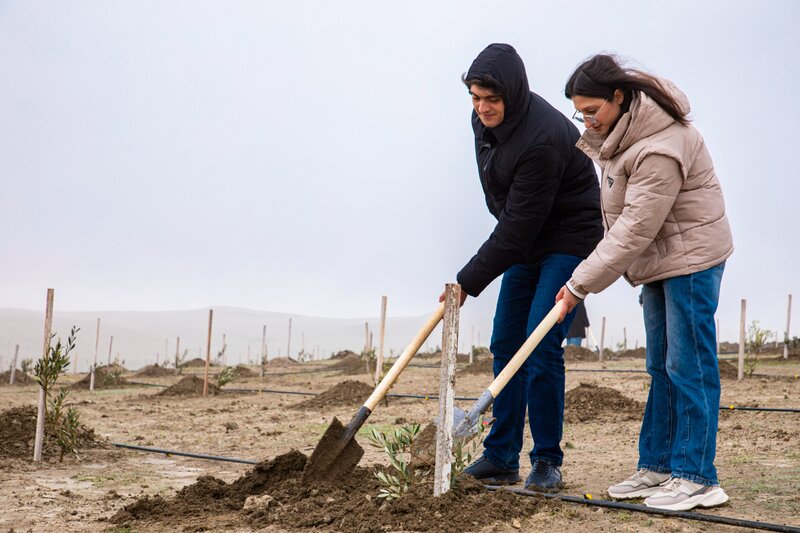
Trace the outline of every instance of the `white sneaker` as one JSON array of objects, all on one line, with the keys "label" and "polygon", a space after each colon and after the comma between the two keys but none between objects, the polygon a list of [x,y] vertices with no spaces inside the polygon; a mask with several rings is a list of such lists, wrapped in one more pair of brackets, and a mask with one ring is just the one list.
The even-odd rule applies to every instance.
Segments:
[{"label": "white sneaker", "polygon": [[607,491],[610,497],[617,499],[640,498],[649,496],[658,492],[662,484],[670,479],[670,474],[660,473],[645,469],[639,469],[636,473],[622,482],[613,486],[609,487]]},{"label": "white sneaker", "polygon": [[698,507],[711,507],[723,504],[729,500],[728,496],[719,485],[704,485],[680,478],[672,478],[667,482],[663,484],[658,492],[644,500],[645,505],[649,507],[668,510],[685,511]]}]

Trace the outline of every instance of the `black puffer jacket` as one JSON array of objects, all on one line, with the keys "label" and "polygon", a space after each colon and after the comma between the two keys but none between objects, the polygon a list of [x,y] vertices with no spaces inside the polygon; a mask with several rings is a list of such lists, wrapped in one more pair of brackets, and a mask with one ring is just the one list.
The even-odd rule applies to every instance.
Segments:
[{"label": "black puffer jacket", "polygon": [[514,264],[537,262],[546,254],[559,253],[586,258],[603,236],[600,207],[598,180],[591,160],[575,146],[580,134],[568,118],[530,90],[523,62],[512,46],[492,43],[475,59],[467,74],[467,79],[479,78],[488,73],[504,87],[504,122],[494,128],[485,128],[473,110],[472,118],[479,175],[489,210],[498,220],[496,227],[477,253],[458,274],[457,280],[468,295],[477,296],[490,283]]}]

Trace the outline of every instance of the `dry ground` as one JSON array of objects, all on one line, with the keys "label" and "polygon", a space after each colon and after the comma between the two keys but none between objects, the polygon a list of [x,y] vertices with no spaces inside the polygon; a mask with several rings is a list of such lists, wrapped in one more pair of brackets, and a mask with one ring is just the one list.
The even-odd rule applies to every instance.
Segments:
[{"label": "dry ground", "polygon": [[[79,407],[83,422],[109,441],[259,460],[274,458],[295,448],[309,456],[333,415],[348,421],[358,406],[331,407],[323,412],[291,409],[303,396],[272,394],[223,394],[212,397],[157,397],[158,387],[142,387],[90,392],[74,389],[70,394],[71,402]],[[80,458],[35,465],[28,459],[0,459],[0,531],[77,531],[86,532],[173,531],[175,527],[121,527],[108,521],[115,512],[143,495],[169,496],[206,474],[231,482],[251,470],[250,466],[107,448],[83,452]],[[722,484],[732,499],[726,506],[702,512],[800,527],[800,413],[731,411],[721,413],[717,464]],[[605,498],[605,487],[628,476],[636,466],[639,421],[601,415],[598,419],[565,425],[564,494]],[[567,504],[547,507],[533,516],[485,525],[481,531],[526,531],[572,532],[580,528],[589,531],[744,531],[738,528]],[[723,382],[723,405],[800,408],[800,363],[796,357],[791,363],[761,363],[757,372],[776,376]],[[625,359],[602,364],[595,362],[568,363],[567,390],[585,383],[616,389],[628,398],[644,402],[647,394],[648,376],[640,373],[598,373],[577,371],[581,369],[643,369],[642,359]],[[274,389],[321,392],[349,378],[369,383],[368,376],[344,376],[323,366],[302,366],[283,371],[317,369],[322,371],[268,376],[262,384]],[[368,425],[387,429],[403,421],[426,423],[434,418],[437,406],[434,400],[392,399],[370,417]],[[409,367],[391,392],[435,394],[438,389],[438,368]],[[0,411],[16,406],[35,404],[37,388],[30,386],[0,387]],[[477,396],[491,381],[489,374],[462,375],[457,380],[457,396]],[[246,526],[232,528],[223,521],[211,518],[201,527],[194,523],[187,524],[186,531],[251,531]],[[366,453],[360,464],[388,463],[382,452],[367,445],[361,437]],[[177,382],[177,377],[135,378],[130,373],[127,379],[165,385]],[[228,387],[257,387],[259,378],[237,381]],[[76,382],[81,376],[64,376],[64,382]],[[523,480],[529,466],[523,456]],[[284,531],[274,525],[260,531]],[[457,402],[466,409],[471,402]]]}]

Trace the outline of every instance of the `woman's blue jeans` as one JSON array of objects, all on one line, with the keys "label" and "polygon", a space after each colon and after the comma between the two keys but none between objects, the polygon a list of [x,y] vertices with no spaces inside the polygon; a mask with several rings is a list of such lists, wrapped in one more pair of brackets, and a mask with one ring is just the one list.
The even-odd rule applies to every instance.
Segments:
[{"label": "woman's blue jeans", "polygon": [[718,485],[717,473],[714,465],[720,394],[720,381],[716,345],[715,316],[724,263],[700,272],[645,284],[642,293],[647,345],[646,350],[646,366],[652,380],[639,439],[639,467],[671,475],[705,485]]},{"label": "woman's blue jeans", "polygon": [[[484,457],[497,466],[507,469],[518,469],[527,409],[534,446],[530,453],[531,463],[539,457],[560,466],[564,456],[559,444],[562,439],[565,377],[562,343],[575,316],[572,311],[561,324],[557,324],[549,331],[526,361],[497,397],[493,406],[494,423],[484,442]],[[490,348],[494,358],[493,369],[496,377],[555,304],[555,297],[582,259],[575,256],[551,253],[537,263],[514,265],[505,272],[499,293]]]}]

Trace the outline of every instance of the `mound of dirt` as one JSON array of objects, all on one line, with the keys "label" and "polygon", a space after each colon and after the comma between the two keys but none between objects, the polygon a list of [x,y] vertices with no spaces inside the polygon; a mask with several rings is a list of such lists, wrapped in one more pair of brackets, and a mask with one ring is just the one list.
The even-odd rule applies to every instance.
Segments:
[{"label": "mound of dirt", "polygon": [[585,383],[581,383],[579,386],[567,392],[565,396],[565,403],[564,420],[569,423],[578,423],[601,419],[616,421],[627,420],[638,420],[642,418],[644,409],[644,404],[626,397],[617,390]]},{"label": "mound of dirt", "polygon": [[[122,388],[132,386],[122,375],[125,371],[124,367],[117,365],[101,366],[95,369],[95,389],[107,389]],[[90,389],[91,372],[77,382],[72,384],[72,388],[79,389]]]},{"label": "mound of dirt", "polygon": [[331,359],[344,359],[352,355],[358,357],[358,354],[350,350],[341,350],[331,357]]},{"label": "mound of dirt", "polygon": [[270,359],[267,364],[270,366],[280,367],[291,366],[299,365],[299,362],[293,359],[285,357],[277,357],[279,358]]},{"label": "mound of dirt", "polygon": [[[32,458],[35,438],[37,413],[35,406],[29,405],[27,406],[15,407],[0,413],[0,457],[9,458]],[[77,450],[106,446],[104,441],[94,433],[94,430],[81,425],[78,434]],[[58,458],[60,451],[57,441],[50,428],[46,426],[43,447],[43,455],[47,458]]]},{"label": "mound of dirt", "polygon": [[346,375],[355,375],[367,373],[366,363],[357,355],[351,352],[351,354],[342,359],[330,367],[330,369],[340,371],[341,374]]},{"label": "mound of dirt", "polygon": [[235,370],[237,377],[243,378],[247,378],[260,377],[258,373],[252,370],[248,367],[244,365],[238,365]]},{"label": "mound of dirt", "polygon": [[564,362],[598,361],[598,353],[584,347],[568,345],[564,347]]},{"label": "mound of dirt", "polygon": [[738,368],[732,364],[727,361],[719,359],[718,361],[718,365],[721,379],[731,379],[735,380],[738,379]]},{"label": "mound of dirt", "polygon": [[[182,367],[205,367],[205,359],[197,357],[185,362],[180,365]],[[212,364],[214,363],[210,363],[210,366],[216,366]]]},{"label": "mound of dirt", "polygon": [[348,380],[338,384],[324,392],[316,396],[291,406],[296,409],[323,409],[327,407],[338,406],[357,406],[363,404],[373,391],[373,388],[365,383],[354,380]]},{"label": "mound of dirt", "polygon": [[546,508],[554,510],[563,506],[560,502],[518,496],[504,491],[488,492],[477,483],[464,480],[459,487],[438,498],[432,497],[432,483],[420,483],[412,486],[402,498],[388,503],[376,497],[381,487],[372,468],[357,467],[353,473],[335,484],[316,484],[304,485],[299,481],[307,458],[296,450],[269,461],[262,462],[244,476],[229,484],[209,476],[200,477],[196,483],[181,490],[171,499],[146,496],[120,510],[110,520],[118,526],[146,530],[149,523],[170,526],[186,531],[194,531],[196,526],[208,527],[210,519],[231,529],[244,526],[259,529],[273,525],[282,529],[340,531],[375,533],[386,531],[434,531],[450,533],[478,530],[497,522],[509,523],[537,513]]},{"label": "mound of dirt", "polygon": [[[199,396],[203,394],[203,390],[204,380],[197,376],[185,376],[180,381],[158,393],[158,395],[165,396]],[[208,393],[214,395],[220,394],[220,389],[215,384],[209,381],[208,386]]]},{"label": "mound of dirt", "polygon": [[137,377],[153,377],[174,376],[176,371],[157,365],[148,365],[139,371],[134,375]]},{"label": "mound of dirt", "polygon": [[[36,383],[36,381],[30,376],[18,368],[15,373],[15,381],[14,385],[26,385]],[[10,377],[11,371],[9,370],[4,372],[0,373],[0,386],[6,386],[10,385]]]},{"label": "mound of dirt", "polygon": [[479,374],[484,374],[493,375],[493,358],[481,358],[476,360],[471,364],[458,371],[459,373],[472,375]]},{"label": "mound of dirt", "polygon": [[614,356],[616,358],[631,358],[644,359],[646,356],[646,347],[638,347],[640,348],[624,350],[615,353]]}]

